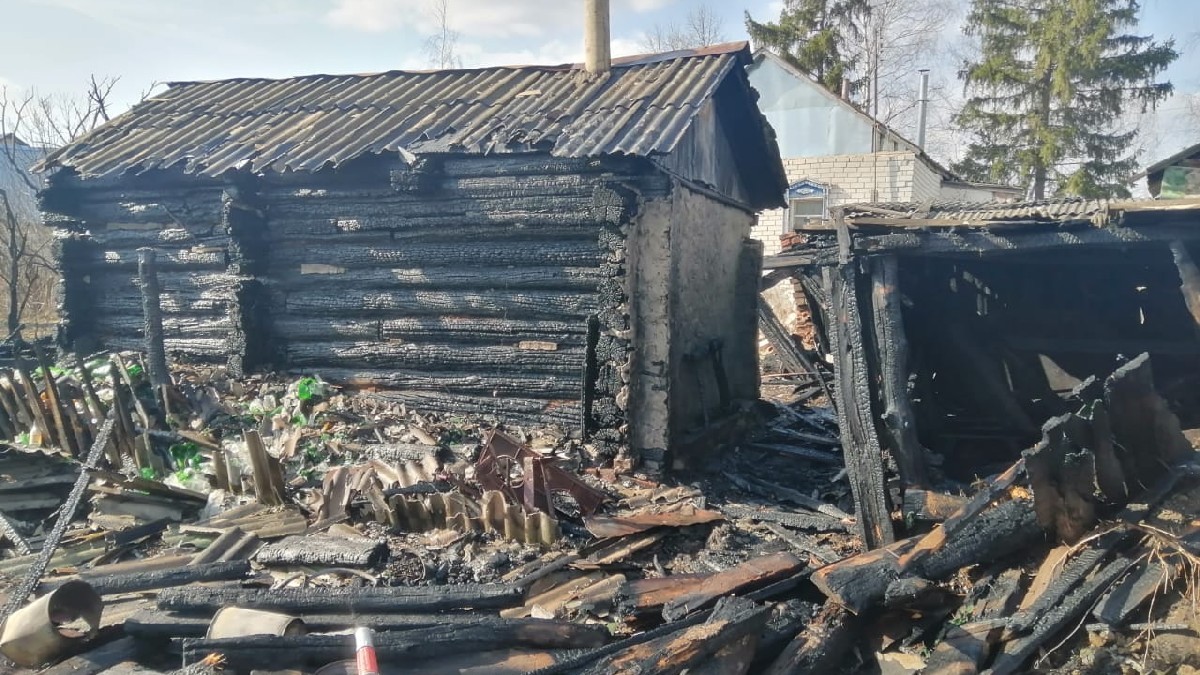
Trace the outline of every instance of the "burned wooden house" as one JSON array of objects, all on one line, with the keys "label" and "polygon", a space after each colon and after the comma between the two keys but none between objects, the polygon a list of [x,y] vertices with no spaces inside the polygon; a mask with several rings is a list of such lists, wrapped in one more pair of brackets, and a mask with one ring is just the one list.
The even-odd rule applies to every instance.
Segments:
[{"label": "burned wooden house", "polygon": [[866,541],[874,547],[893,538],[891,516],[904,489],[928,486],[935,475],[967,483],[1014,459],[1041,438],[1043,421],[1078,409],[1077,388],[1146,351],[1153,357],[1158,387],[1188,429],[1200,424],[1200,253],[1200,199],[1118,201],[1067,199],[1027,203],[957,204],[895,204],[846,207],[827,224],[815,224],[795,237],[789,251],[767,260],[766,267],[790,271],[818,324],[818,338],[835,371],[835,394],[846,460]]},{"label": "burned wooden house", "polygon": [[143,311],[136,267],[138,249],[151,246],[156,253],[167,351],[176,358],[228,361],[236,370],[272,369],[316,373],[337,382],[375,386],[418,408],[560,422],[602,443],[628,443],[650,463],[660,462],[673,439],[736,399],[757,396],[755,305],[762,250],[747,237],[757,210],[783,206],[784,176],[773,133],[758,110],[745,70],[752,58],[745,43],[619,60],[596,67],[541,66],[177,83],[48,158],[43,208],[62,241],[62,347],[79,350],[141,346]]}]

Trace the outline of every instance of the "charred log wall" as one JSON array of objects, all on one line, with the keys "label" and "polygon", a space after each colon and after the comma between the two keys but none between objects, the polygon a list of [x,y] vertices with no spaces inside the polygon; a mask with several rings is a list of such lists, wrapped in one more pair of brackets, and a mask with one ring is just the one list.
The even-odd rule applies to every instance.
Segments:
[{"label": "charred log wall", "polygon": [[234,324],[236,277],[228,272],[229,238],[222,215],[222,187],[214,183],[161,175],[115,180],[79,181],[70,175],[56,175],[42,200],[60,243],[56,248],[63,276],[59,300],[63,318],[60,340],[63,348],[86,352],[103,346],[114,349],[140,349],[144,346],[142,298],[137,281],[138,248],[151,246],[156,252],[166,348],[171,355],[201,361],[225,361],[229,355],[228,340]]},{"label": "charred log wall", "polygon": [[386,387],[417,407],[549,419],[580,428],[587,403],[588,425],[603,438],[625,420],[616,402],[622,382],[619,365],[630,347],[621,339],[626,323],[623,273],[624,227],[635,204],[631,191],[618,186],[628,180],[632,165],[613,165],[594,160],[558,160],[541,155],[499,158],[433,157],[413,167],[375,157],[313,175],[269,176],[261,186],[270,246],[261,280],[272,311],[271,330],[280,365],[350,383]]}]

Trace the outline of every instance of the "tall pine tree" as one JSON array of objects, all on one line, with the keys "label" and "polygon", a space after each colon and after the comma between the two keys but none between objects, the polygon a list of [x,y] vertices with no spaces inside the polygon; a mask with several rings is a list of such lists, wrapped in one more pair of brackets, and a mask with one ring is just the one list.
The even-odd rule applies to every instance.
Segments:
[{"label": "tall pine tree", "polygon": [[796,68],[810,75],[828,89],[836,93],[840,91],[843,78],[851,78],[852,82],[857,64],[848,45],[849,41],[858,37],[870,12],[870,0],[786,0],[778,21],[761,23],[754,20],[749,12],[745,13],[746,27],[752,41],[757,47],[765,49],[781,57]]},{"label": "tall pine tree", "polygon": [[1172,85],[1156,79],[1178,56],[1172,41],[1156,42],[1153,37],[1134,34],[1138,23],[1138,0],[973,0],[964,31],[979,40],[978,60],[966,63],[960,74],[969,97],[955,121],[973,136],[964,159],[953,168],[968,179],[1006,183],[1026,188],[1030,197],[1040,200],[1048,195],[1129,196],[1123,181],[1135,171],[1137,159],[1131,148],[1137,129],[1122,129],[1120,123],[1127,112],[1152,106],[1172,94]]}]

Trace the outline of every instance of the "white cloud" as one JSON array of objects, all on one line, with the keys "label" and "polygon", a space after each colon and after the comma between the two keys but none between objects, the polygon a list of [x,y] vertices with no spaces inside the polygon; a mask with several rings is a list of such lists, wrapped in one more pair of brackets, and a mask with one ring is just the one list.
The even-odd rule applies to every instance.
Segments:
[{"label": "white cloud", "polygon": [[[583,14],[580,0],[565,0],[554,2],[543,0],[449,0],[447,10],[449,27],[467,38],[533,38],[559,34],[565,30],[577,29]],[[385,32],[408,26],[423,34],[431,33],[436,27],[432,17],[432,0],[333,0],[333,5],[326,15],[326,20],[333,25],[365,32]],[[622,10],[643,13],[663,8],[677,0],[616,0],[614,12]]]},{"label": "white cloud", "polygon": [[[501,50],[489,49],[477,42],[463,43],[458,46],[458,53],[467,67],[505,66],[514,65],[554,65],[578,63],[583,59],[582,39],[578,42],[568,42],[560,40],[553,40],[527,49],[515,50]],[[621,38],[612,40],[611,50],[614,57],[638,54],[644,51],[637,40]]]}]

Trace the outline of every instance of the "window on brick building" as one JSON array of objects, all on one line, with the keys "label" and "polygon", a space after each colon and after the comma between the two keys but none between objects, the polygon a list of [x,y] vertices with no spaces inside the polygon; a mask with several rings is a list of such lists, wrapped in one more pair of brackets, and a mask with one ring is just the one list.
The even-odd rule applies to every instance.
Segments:
[{"label": "window on brick building", "polygon": [[785,220],[784,227],[784,234],[791,232],[803,227],[811,221],[819,221],[826,218],[826,188],[822,185],[804,179],[788,187],[788,216]]}]

